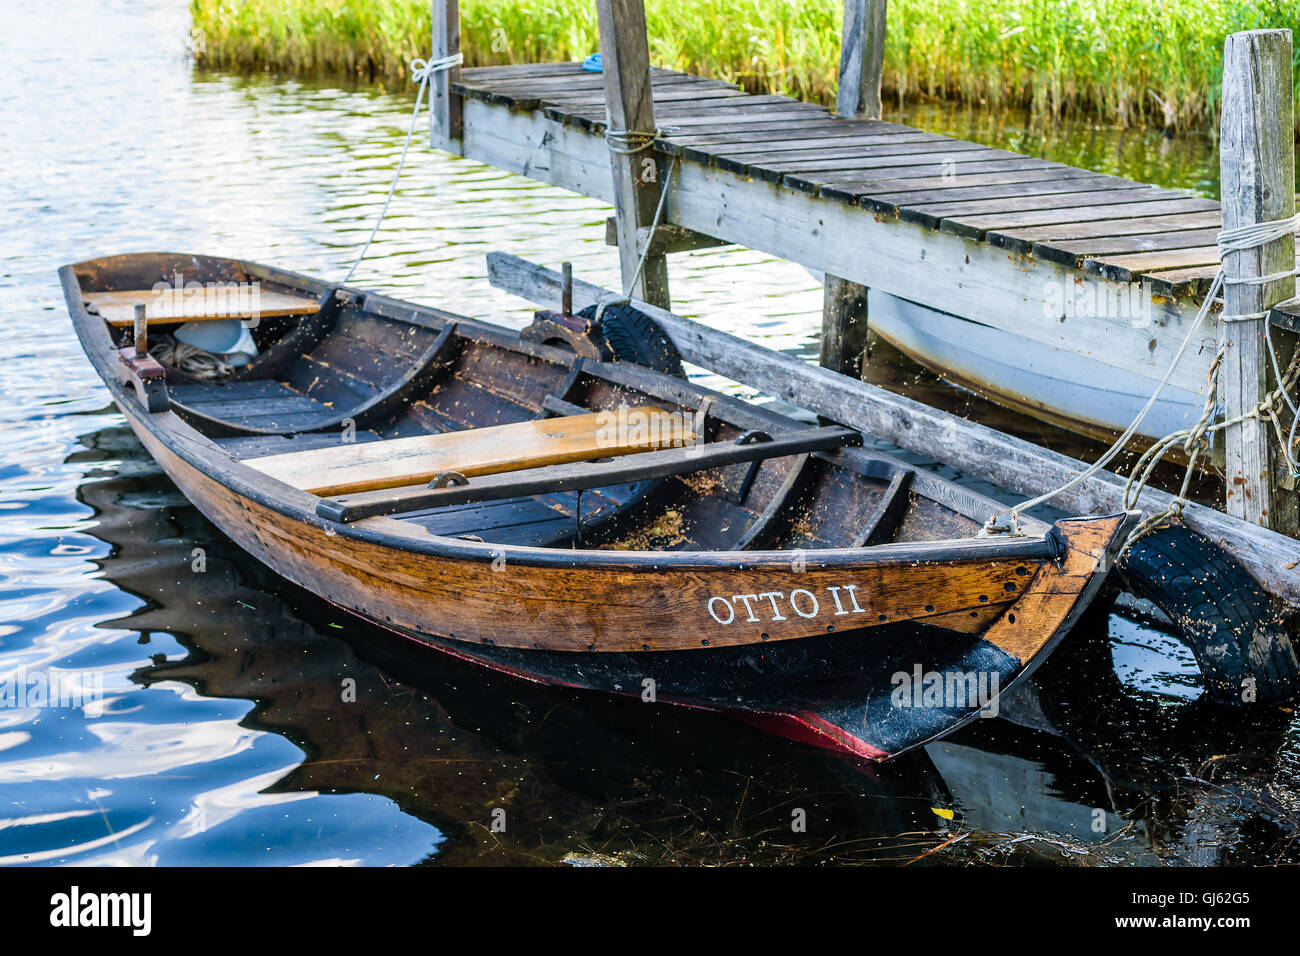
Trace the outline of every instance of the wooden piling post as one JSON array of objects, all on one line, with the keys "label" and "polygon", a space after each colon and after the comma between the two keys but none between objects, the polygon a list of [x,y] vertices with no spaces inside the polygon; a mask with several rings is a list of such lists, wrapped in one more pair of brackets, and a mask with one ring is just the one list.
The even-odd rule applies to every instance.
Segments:
[{"label": "wooden piling post", "polygon": [[[450,85],[459,80],[461,69],[459,65],[435,72],[429,80],[430,126],[430,146],[446,149],[458,145],[453,142],[461,139],[463,134],[462,105],[460,97],[452,93]],[[459,0],[432,0],[432,30],[431,63],[460,52]],[[451,151],[459,152],[458,147]]]},{"label": "wooden piling post", "polygon": [[853,118],[880,119],[882,113],[881,90],[885,45],[887,0],[845,0],[837,95],[837,115]]},{"label": "wooden piling post", "polygon": [[[887,0],[845,0],[836,112],[838,116],[857,119],[881,119],[881,77],[883,69]],[[860,375],[867,337],[868,319],[866,287],[827,273],[825,279],[820,364],[828,369],[856,377]]]},{"label": "wooden piling post", "polygon": [[[1289,218],[1295,214],[1295,157],[1293,131],[1292,39],[1290,30],[1257,30],[1233,34],[1226,39],[1223,72],[1220,152],[1222,213],[1224,229]],[[1232,516],[1297,536],[1297,512],[1294,487],[1280,468],[1282,457],[1274,447],[1272,430],[1266,421],[1252,418],[1224,430],[1227,487],[1226,510]],[[1224,323],[1225,358],[1218,383],[1226,420],[1255,409],[1271,389],[1265,318]],[[1289,235],[1261,247],[1225,255],[1223,264],[1225,279],[1258,277],[1291,270],[1295,267],[1295,236]],[[1224,283],[1225,315],[1247,315],[1264,311],[1295,294],[1295,278],[1290,277],[1266,284]]]},{"label": "wooden piling post", "polygon": [[[651,86],[644,0],[596,0],[606,102],[607,129],[624,133],[653,133],[656,129]],[[611,146],[610,158],[614,189],[617,238],[623,284],[625,288],[637,270],[641,251],[638,241],[638,229],[651,226],[668,166],[659,167],[651,148],[631,152]],[[670,307],[666,256],[654,253],[648,255],[644,266],[630,294],[665,309]],[[645,234],[646,243],[654,238]],[[640,144],[634,138],[632,148]]]}]

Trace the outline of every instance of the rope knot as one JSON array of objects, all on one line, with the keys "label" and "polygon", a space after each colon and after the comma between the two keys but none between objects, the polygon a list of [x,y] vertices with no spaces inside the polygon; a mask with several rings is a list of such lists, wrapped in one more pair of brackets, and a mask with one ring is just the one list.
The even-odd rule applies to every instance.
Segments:
[{"label": "rope knot", "polygon": [[463,54],[459,52],[431,61],[418,58],[410,60],[410,68],[412,72],[412,80],[422,85],[426,83],[438,72],[460,65],[463,61]]}]

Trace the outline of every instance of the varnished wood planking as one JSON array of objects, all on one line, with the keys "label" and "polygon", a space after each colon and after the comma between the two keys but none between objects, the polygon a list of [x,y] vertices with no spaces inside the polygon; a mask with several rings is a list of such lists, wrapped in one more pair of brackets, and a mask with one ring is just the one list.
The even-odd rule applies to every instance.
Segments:
[{"label": "varnished wood planking", "polygon": [[[560,642],[594,633],[604,643],[617,627],[645,625],[622,642],[641,637],[643,650],[660,641],[668,649],[725,644],[776,641],[900,621],[933,619],[975,634],[989,621],[989,607],[1012,603],[1052,548],[1038,535],[1020,540],[979,539],[890,544],[862,551],[843,549],[794,558],[787,552],[718,553],[592,552],[518,548],[492,549],[432,537],[406,522],[375,520],[350,528],[323,523],[311,511],[315,499],[287,486],[263,481],[256,471],[233,462],[170,413],[142,417],[133,399],[110,380],[113,394],[152,453],[199,506],[246,547],[295,580],[377,620],[417,633],[454,634],[458,640],[501,641],[500,629],[508,627],[510,645],[525,648],[543,643],[535,634],[558,633]],[[593,364],[590,371],[617,387],[697,405],[702,395],[688,384],[640,369]],[[564,354],[466,321],[469,337],[566,372]],[[722,441],[767,419],[778,433],[780,417],[719,397],[710,420],[728,423]],[[104,370],[113,350],[105,328],[70,297],[75,323],[98,369]],[[962,516],[981,505],[934,479],[918,475],[918,487],[936,493]],[[750,517],[783,485],[775,474],[754,484],[758,497]],[[870,470],[857,472],[874,485],[883,464],[891,475],[902,465],[866,455]],[[502,601],[537,623],[518,628],[515,617],[501,618]],[[842,452],[837,459],[848,465],[863,454]],[[728,632],[720,638],[707,633],[711,624]],[[969,523],[955,534],[972,534],[979,523]],[[830,496],[823,502],[828,510],[842,510]],[[510,361],[494,366],[509,375]],[[695,499],[712,493],[694,489]]]},{"label": "varnished wood planking", "polygon": [[[941,619],[945,627],[979,632],[989,604],[1012,606],[1040,562],[1021,560],[865,564],[859,568],[794,570],[787,562],[744,570],[702,567],[696,570],[601,567],[540,568],[510,563],[511,550],[483,546],[483,560],[470,561],[409,552],[294,519],[241,496],[198,471],[133,421],[138,435],[176,483],[205,514],[248,551],[291,580],[379,622],[412,631],[514,647],[582,651],[688,650],[799,637],[907,620]],[[756,595],[802,589],[819,597],[816,618],[801,618],[787,602],[777,601],[781,619],[776,621],[770,600]],[[737,621],[723,626],[708,614],[708,598],[751,594],[756,621],[749,621],[742,602],[732,602]],[[829,587],[854,585],[859,611],[838,615]],[[403,533],[401,522],[370,518],[367,527]],[[502,570],[492,570],[492,554],[504,557]],[[839,591],[844,609],[854,608],[846,591]],[[801,594],[794,600],[807,611],[812,605]]]},{"label": "varnished wood planking", "polygon": [[88,293],[86,299],[109,324],[119,328],[132,326],[135,304],[142,303],[146,305],[146,318],[151,323],[166,323],[308,315],[316,312],[320,305],[315,299],[284,292],[247,288],[226,288],[195,290],[177,290],[169,287],[161,291],[147,290],[128,290]]},{"label": "varnished wood planking", "polygon": [[456,472],[469,478],[627,454],[690,443],[694,438],[681,419],[650,406],[626,410],[625,428],[619,428],[619,414],[610,412],[504,424],[491,427],[354,444],[248,459],[245,464],[290,486],[320,495],[341,495],[426,483],[441,472]]},{"label": "varnished wood planking", "polygon": [[984,638],[1024,663],[1038,655],[1054,636],[1108,562],[1110,550],[1117,536],[1127,525],[1123,515],[1085,522],[1071,521],[1057,525],[1067,548],[1062,562],[1042,564],[1019,601],[1002,615],[984,634]]}]

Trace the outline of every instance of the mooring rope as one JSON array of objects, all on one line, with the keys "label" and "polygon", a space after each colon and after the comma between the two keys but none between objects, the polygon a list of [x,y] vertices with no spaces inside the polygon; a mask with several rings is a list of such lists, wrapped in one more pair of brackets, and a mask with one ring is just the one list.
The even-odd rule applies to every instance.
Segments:
[{"label": "mooring rope", "polygon": [[[1300,465],[1293,450],[1300,413],[1289,392],[1300,380],[1300,348],[1295,352],[1285,374],[1281,371],[1267,320],[1270,309],[1255,313],[1219,315],[1221,324],[1264,319],[1266,344],[1278,385],[1256,407],[1229,420],[1214,423],[1217,406],[1217,384],[1226,349],[1222,334],[1209,370],[1207,396],[1200,416],[1193,426],[1170,433],[1151,445],[1136,462],[1124,487],[1124,508],[1134,508],[1162,456],[1180,442],[1189,459],[1181,486],[1168,507],[1140,522],[1125,541],[1120,556],[1135,542],[1163,522],[1180,517],[1187,502],[1187,490],[1200,459],[1210,448],[1210,435],[1253,418],[1270,422],[1291,472],[1300,479]],[[1161,381],[1132,422],[1100,458],[1058,487],[991,517],[984,527],[988,533],[1019,533],[1019,515],[1027,509],[1044,503],[1098,473],[1126,447],[1172,377],[1213,304],[1222,303],[1219,294],[1225,285],[1266,284],[1300,275],[1300,267],[1256,277],[1226,277],[1220,265],[1197,314]],[[1221,230],[1217,240],[1220,262],[1228,254],[1255,249],[1300,230],[1300,214],[1289,218]],[[1279,416],[1279,402],[1284,402],[1293,415],[1290,431],[1285,436]],[[1298,295],[1284,301],[1296,301]]]},{"label": "mooring rope", "polygon": [[407,157],[425,92],[433,76],[438,72],[449,69],[463,63],[463,55],[458,52],[448,56],[430,61],[418,58],[412,60],[409,65],[412,72],[412,79],[418,83],[417,96],[399,162],[391,183],[385,200],[375,224],[358,257],[343,279],[341,284],[347,284],[365,257],[383,222],[393,197]]},{"label": "mooring rope", "polygon": [[642,273],[650,252],[665,206],[673,174],[677,168],[679,157],[674,156],[665,175],[654,215],[650,227],[648,237],[641,252],[636,269],[624,286],[622,294],[610,293],[598,299],[594,320],[599,322],[607,306],[626,304],[630,303],[631,293]]},{"label": "mooring rope", "polygon": [[606,128],[604,135],[611,152],[623,155],[633,155],[646,150],[650,148],[661,133],[659,129],[651,131],[625,130]]}]

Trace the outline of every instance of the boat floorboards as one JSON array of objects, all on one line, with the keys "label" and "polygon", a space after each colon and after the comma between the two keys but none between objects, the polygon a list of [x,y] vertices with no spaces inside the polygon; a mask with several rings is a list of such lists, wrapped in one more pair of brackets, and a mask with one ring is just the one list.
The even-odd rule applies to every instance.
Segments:
[{"label": "boat floorboards", "polygon": [[[474,503],[440,508],[425,513],[400,516],[402,520],[425,527],[431,534],[452,537],[471,535],[488,543],[517,546],[543,546],[568,539],[576,529],[577,497],[575,493],[559,493],[484,503]],[[587,491],[582,494],[582,508],[585,520],[590,520],[597,512],[617,504],[619,500],[598,492]]]},{"label": "boat floorboards", "polygon": [[309,428],[339,413],[338,409],[279,382],[260,380],[250,380],[218,384],[200,383],[169,386],[169,392],[176,402],[199,413],[241,427],[291,429],[298,427]]},{"label": "boat floorboards", "polygon": [[[340,444],[340,434],[336,432],[304,433],[282,436],[278,435],[219,438],[213,440],[238,460],[296,451],[319,449]],[[357,443],[377,441],[384,437],[372,430],[357,430],[352,439]]]}]

